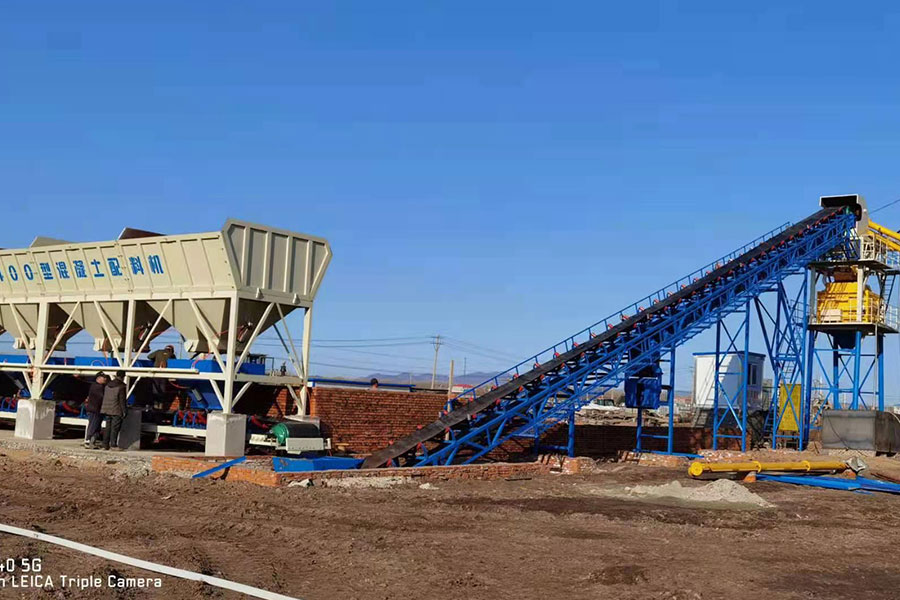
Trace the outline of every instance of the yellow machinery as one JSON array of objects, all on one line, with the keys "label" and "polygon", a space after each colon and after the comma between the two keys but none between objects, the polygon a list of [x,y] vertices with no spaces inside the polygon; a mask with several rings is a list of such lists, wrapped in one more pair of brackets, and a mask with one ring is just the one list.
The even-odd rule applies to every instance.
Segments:
[{"label": "yellow machinery", "polygon": [[825,289],[817,293],[817,322],[822,324],[863,322],[868,323],[879,323],[883,322],[882,300],[879,295],[872,291],[868,286],[864,287],[862,298],[862,311],[860,316],[859,307],[859,290],[857,281],[834,281],[825,284]]},{"label": "yellow machinery", "polygon": [[[878,293],[874,292],[862,282],[868,277],[868,272],[864,267],[860,278],[860,265],[855,265],[834,273],[834,281],[825,283],[825,289],[817,293],[816,320],[818,324],[864,323],[871,324],[883,324],[885,319],[884,301]],[[891,230],[872,221],[868,221],[868,228],[862,236],[862,259],[867,260],[875,260],[886,263],[888,253],[900,253],[900,233]]]},{"label": "yellow machinery", "polygon": [[732,474],[770,472],[794,472],[817,473],[829,473],[842,472],[849,467],[844,461],[831,461],[811,462],[806,460],[790,462],[765,462],[753,461],[734,463],[713,463],[693,462],[689,467],[689,475],[694,478],[725,476]]}]

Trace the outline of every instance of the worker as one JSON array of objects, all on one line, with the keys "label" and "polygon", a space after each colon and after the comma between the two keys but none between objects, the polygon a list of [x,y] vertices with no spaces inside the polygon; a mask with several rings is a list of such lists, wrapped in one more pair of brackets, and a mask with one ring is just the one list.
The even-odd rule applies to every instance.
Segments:
[{"label": "worker", "polygon": [[373,390],[377,390],[379,386],[379,382],[376,378],[372,378],[370,381],[370,389]]},{"label": "worker", "polygon": [[103,450],[120,450],[118,439],[122,424],[127,411],[127,396],[124,371],[118,370],[113,379],[106,384],[101,407],[101,413],[107,418],[106,428],[103,433]]},{"label": "worker", "polygon": [[[155,377],[151,379],[151,391],[155,408],[160,409],[166,408],[166,403],[168,396],[167,380],[159,377]],[[162,369],[168,368],[168,360],[175,357],[174,346],[168,345],[163,348],[150,353],[148,357],[153,363],[153,368]]]},{"label": "worker", "polygon": [[175,357],[174,346],[168,344],[164,349],[159,349],[148,354],[148,357],[153,363],[154,368],[168,368],[168,360]]},{"label": "worker", "polygon": [[87,397],[84,404],[84,408],[88,418],[88,423],[85,431],[84,448],[95,448],[98,437],[100,433],[103,417],[101,413],[101,409],[105,388],[108,381],[108,377],[104,372],[100,371],[95,375],[95,380],[91,383]]}]

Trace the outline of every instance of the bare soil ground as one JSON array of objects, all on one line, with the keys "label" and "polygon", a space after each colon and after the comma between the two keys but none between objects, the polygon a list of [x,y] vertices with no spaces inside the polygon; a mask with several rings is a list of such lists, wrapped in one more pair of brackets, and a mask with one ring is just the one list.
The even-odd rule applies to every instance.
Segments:
[{"label": "bare soil ground", "polygon": [[[680,470],[609,464],[599,473],[581,476],[547,476],[529,480],[485,482],[461,481],[434,484],[435,489],[422,489],[414,484],[386,489],[306,488],[268,489],[252,485],[154,475],[131,477],[117,465],[35,455],[24,451],[0,450],[0,522],[39,530],[139,558],[207,573],[304,599],[528,599],[533,598],[712,599],[900,598],[900,577],[894,552],[900,539],[900,497],[803,488],[771,483],[748,484],[749,488],[776,506],[772,509],[712,509],[681,504],[650,503],[602,495],[605,489],[678,480],[685,486],[696,485]],[[140,576],[140,571],[21,538],[0,534],[0,558],[41,557],[45,574]],[[0,590],[1,598],[167,598],[238,598],[236,594],[166,577],[161,590]]]}]

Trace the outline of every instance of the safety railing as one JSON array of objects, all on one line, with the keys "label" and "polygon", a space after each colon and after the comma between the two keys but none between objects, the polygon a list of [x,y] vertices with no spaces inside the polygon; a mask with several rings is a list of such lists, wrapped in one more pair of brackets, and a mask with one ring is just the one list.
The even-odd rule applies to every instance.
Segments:
[{"label": "safety railing", "polygon": [[833,302],[819,305],[816,311],[809,314],[809,325],[829,325],[852,324],[883,325],[897,330],[900,320],[897,307],[874,295],[864,300],[861,321],[858,317],[856,297],[850,298],[846,303],[840,304]]},{"label": "safety railing", "polygon": [[876,236],[870,234],[862,237],[861,242],[861,259],[879,262],[893,269],[900,269],[900,253],[890,248],[886,242]]},{"label": "safety railing", "polygon": [[509,369],[456,396],[453,400],[468,401],[476,399],[479,394],[479,390],[492,389],[534,369],[544,362],[578,347],[578,340],[586,341],[675,293],[759,245],[763,242],[781,233],[791,226],[791,222],[786,222],[712,262],[671,283],[552,346],[526,359]]},{"label": "safety railing", "polygon": [[900,311],[898,311],[898,307],[890,305],[886,302],[882,306],[882,323],[886,326],[896,330],[900,321]]}]

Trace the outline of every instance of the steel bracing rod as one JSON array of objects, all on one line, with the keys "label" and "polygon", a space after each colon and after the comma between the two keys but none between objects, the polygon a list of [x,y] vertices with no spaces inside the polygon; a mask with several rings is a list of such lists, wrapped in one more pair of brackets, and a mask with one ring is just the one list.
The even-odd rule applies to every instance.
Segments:
[{"label": "steel bracing rod", "polygon": [[129,367],[133,367],[139,357],[145,350],[157,328],[163,319],[166,313],[172,305],[173,299],[168,299],[162,310],[158,315],[147,335],[145,337],[137,351],[131,358],[128,365]]},{"label": "steel bracing rod", "polygon": [[[367,459],[367,466],[377,466],[383,460],[389,460],[465,421],[468,432],[454,437],[454,444],[460,446],[471,442],[484,446],[478,439],[484,438],[496,445],[505,438],[520,432],[510,424],[554,390],[543,389],[539,379],[550,374],[555,389],[572,384],[578,376],[596,375],[595,381],[582,387],[584,393],[619,374],[627,364],[635,368],[650,360],[645,353],[668,342],[677,345],[704,328],[714,319],[734,311],[732,304],[741,304],[768,285],[774,275],[783,276],[802,262],[816,257],[840,243],[852,219],[847,215],[836,217],[825,211],[770,240],[737,261],[711,273],[705,280],[685,289],[637,316],[625,319],[622,324],[571,350],[545,366],[539,366],[518,380],[502,384],[412,435]],[[444,464],[444,458],[453,451],[443,447],[429,454],[429,464]],[[524,396],[516,389],[536,386]],[[565,403],[578,404],[579,396],[573,396]],[[499,403],[495,410],[492,406],[495,401]]]},{"label": "steel bracing rod", "polygon": [[108,320],[107,316],[98,301],[94,300],[93,304],[101,322],[101,328],[110,345],[110,350],[115,360],[121,365],[122,361],[118,351],[118,346],[112,334],[112,325]]},{"label": "steel bracing rod", "polygon": [[256,340],[260,333],[263,327],[265,322],[268,318],[275,303],[268,303],[266,308],[262,316],[257,323],[250,337],[246,343],[244,349],[239,358],[235,366],[235,370],[238,371],[245,361],[252,345]]},{"label": "steel bracing rod", "polygon": [[[16,305],[14,304],[10,304],[11,312],[18,331],[26,337],[22,340],[23,348],[26,354],[29,363],[33,365],[36,362],[34,354],[30,349],[31,341],[29,338],[28,331],[23,327],[22,318]],[[36,332],[33,337],[37,337]]]},{"label": "steel bracing rod", "polygon": [[131,395],[134,391],[137,385],[143,378],[142,376],[137,376],[131,381],[131,385],[128,389],[127,391],[126,398],[131,396]]},{"label": "steel bracing rod", "polygon": [[[791,265],[801,264],[816,257],[828,249],[841,242],[846,232],[848,223],[840,222],[830,228],[830,236],[823,234],[817,243],[811,243],[815,240],[805,240],[805,245],[798,244],[792,256],[789,252],[783,253],[769,264],[769,270],[761,275],[755,274],[757,280],[763,280],[776,270]],[[711,306],[715,305],[720,308],[722,302],[714,303],[718,296],[711,296],[703,299],[704,305],[698,310],[688,310],[681,317],[680,324],[696,318],[698,314],[702,316],[710,311]],[[479,434],[481,429],[487,429],[496,424],[503,426],[508,422],[508,418],[496,418],[459,439],[458,443],[463,443]],[[750,282],[750,275],[734,279],[731,288],[732,294],[738,289],[746,291],[746,284]],[[446,464],[438,461],[441,454],[446,454],[445,449],[439,449],[435,452],[430,454],[429,464]],[[496,442],[502,442],[505,438],[495,434],[492,438]],[[487,452],[482,451],[470,459],[470,461]],[[791,272],[795,271],[797,267],[791,267]],[[695,328],[695,332],[703,328]],[[509,436],[516,435],[517,431]]]},{"label": "steel bracing rod", "polygon": [[69,327],[73,321],[75,313],[81,305],[80,301],[75,303],[75,307],[69,315],[65,323],[58,333],[50,347],[47,350],[41,362],[45,364],[56,349],[62,339],[67,332]]},{"label": "steel bracing rod", "polygon": [[221,336],[213,334],[213,329],[209,324],[199,307],[193,299],[189,297],[188,302],[192,309],[210,350],[218,364],[222,372],[226,372],[226,365],[219,351],[218,347],[221,340]]},{"label": "steel bracing rod", "polygon": [[286,321],[285,316],[279,303],[276,307],[279,315],[279,321],[285,329],[285,337],[287,337],[287,343],[277,327],[277,324],[273,327],[284,349],[288,354],[298,377],[305,379],[306,375],[303,369],[301,360],[293,341],[291,333]]},{"label": "steel bracing rod", "polygon": [[[859,402],[861,388],[860,383],[861,351],[862,336],[861,331],[855,331],[855,342],[853,350],[853,371],[852,390],[853,394],[851,402],[851,410],[857,410]],[[860,301],[858,304],[858,321],[862,320],[861,314],[862,306]]]},{"label": "steel bracing rod", "polygon": [[235,396],[232,402],[233,407],[243,396],[252,384],[252,382],[247,381],[243,385]]},{"label": "steel bracing rod", "polygon": [[[747,347],[741,352],[738,344],[739,336],[743,333],[749,334],[749,307],[746,308],[745,315],[740,324],[733,334],[722,319],[717,323],[717,329],[716,374],[715,381],[719,393],[714,396],[713,434],[714,438],[714,450],[716,446],[716,438],[722,436],[719,432],[726,421],[729,413],[733,416],[735,423],[741,430],[741,438],[745,440],[746,430],[743,424],[743,416],[746,412],[746,377],[742,376],[741,384],[735,392],[734,396],[729,395],[723,383],[723,375],[727,376],[731,373],[721,373],[721,340],[720,329],[725,332],[727,342],[724,354],[742,355],[742,366],[747,360]],[[726,403],[726,411],[720,418],[718,397],[724,398]],[[737,414],[736,405],[740,394],[742,415]]]}]

